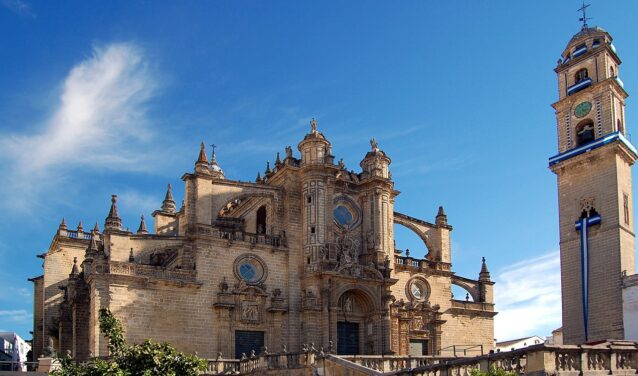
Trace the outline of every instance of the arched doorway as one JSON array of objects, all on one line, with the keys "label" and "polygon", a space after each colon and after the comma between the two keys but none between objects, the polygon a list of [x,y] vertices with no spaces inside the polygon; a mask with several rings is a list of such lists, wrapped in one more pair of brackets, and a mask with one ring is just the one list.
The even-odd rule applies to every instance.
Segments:
[{"label": "arched doorway", "polygon": [[344,355],[373,354],[375,349],[374,326],[374,304],[367,294],[361,290],[352,289],[345,292],[339,297],[336,327],[337,337],[337,354]]}]

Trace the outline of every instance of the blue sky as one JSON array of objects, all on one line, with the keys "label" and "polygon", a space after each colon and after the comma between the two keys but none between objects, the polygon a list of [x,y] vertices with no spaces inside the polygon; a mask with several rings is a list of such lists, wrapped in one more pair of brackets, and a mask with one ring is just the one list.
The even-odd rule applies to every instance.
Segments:
[{"label": "blue sky", "polygon": [[[511,1],[397,2],[365,1],[336,2],[262,1],[169,2],[127,1],[89,1],[65,2],[0,0],[0,193],[0,330],[15,330],[28,339],[32,324],[32,285],[27,279],[41,274],[41,260],[34,257],[47,249],[63,215],[72,228],[82,219],[86,227],[98,222],[102,228],[112,194],[118,194],[124,225],[136,230],[140,214],[150,215],[161,203],[167,183],[172,183],[177,200],[183,198],[182,173],[192,170],[201,140],[218,145],[218,159],[230,179],[250,181],[289,144],[295,149],[313,116],[333,145],[334,154],[356,170],[373,136],[392,159],[391,171],[399,191],[395,210],[433,222],[439,204],[444,206],[453,227],[453,269],[460,275],[476,278],[484,255],[496,284],[496,336],[500,341],[526,335],[547,335],[560,324],[557,197],[555,177],[547,168],[547,158],[556,153],[555,117],[550,106],[558,97],[554,66],[567,41],[579,30],[579,1],[515,2]],[[634,24],[638,1],[591,1],[590,25],[600,25],[611,33],[623,63],[619,73],[630,95],[638,84],[638,60]],[[425,252],[416,237],[397,227],[397,247],[410,248],[414,256]],[[632,97],[626,111],[629,134],[636,119]]]}]

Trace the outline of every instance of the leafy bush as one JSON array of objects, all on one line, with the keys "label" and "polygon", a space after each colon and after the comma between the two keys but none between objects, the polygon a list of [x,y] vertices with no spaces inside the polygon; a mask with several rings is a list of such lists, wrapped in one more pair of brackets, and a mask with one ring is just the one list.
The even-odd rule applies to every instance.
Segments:
[{"label": "leafy bush", "polygon": [[124,339],[124,332],[120,322],[108,309],[102,308],[99,312],[100,331],[108,338],[108,346],[111,356],[108,360],[94,358],[83,364],[78,364],[68,356],[58,358],[61,365],[60,369],[52,372],[52,376],[153,376],[157,375],[176,376],[198,376],[200,371],[205,370],[207,363],[205,359],[179,352],[168,343],[157,343],[147,340],[140,344],[127,345]]},{"label": "leafy bush", "polygon": [[504,369],[495,367],[496,366],[492,366],[488,372],[480,371],[476,369],[471,370],[471,376],[519,376],[515,373],[506,371]]}]

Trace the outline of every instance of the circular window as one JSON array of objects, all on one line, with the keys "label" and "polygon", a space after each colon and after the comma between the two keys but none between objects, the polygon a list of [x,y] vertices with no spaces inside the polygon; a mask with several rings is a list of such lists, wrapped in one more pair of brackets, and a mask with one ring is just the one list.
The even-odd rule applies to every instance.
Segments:
[{"label": "circular window", "polygon": [[350,198],[346,196],[339,196],[334,199],[333,220],[339,226],[348,229],[352,229],[358,226],[361,221],[361,211],[354,201]]},{"label": "circular window", "polygon": [[411,279],[408,283],[406,287],[407,291],[407,295],[409,296],[411,300],[420,301],[426,301],[430,294],[430,288],[428,283],[425,279],[418,277]]},{"label": "circular window", "polygon": [[264,262],[256,256],[252,255],[242,255],[235,260],[234,265],[234,272],[237,278],[244,280],[247,284],[254,284],[262,282],[266,277],[266,268]]},{"label": "circular window", "polygon": [[342,226],[348,226],[353,223],[353,219],[354,219],[352,214],[347,207],[346,207],[342,205],[339,205],[334,208],[333,214],[335,221]]}]

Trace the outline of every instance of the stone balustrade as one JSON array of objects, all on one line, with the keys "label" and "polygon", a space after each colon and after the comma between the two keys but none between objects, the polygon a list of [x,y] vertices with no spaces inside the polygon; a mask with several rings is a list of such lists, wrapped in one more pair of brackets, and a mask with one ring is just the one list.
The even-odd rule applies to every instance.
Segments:
[{"label": "stone balustrade", "polygon": [[280,235],[260,234],[247,232],[239,230],[233,231],[215,227],[198,224],[196,227],[197,234],[223,239],[233,242],[245,242],[251,244],[258,244],[270,246],[277,248],[287,248],[287,242],[285,237]]},{"label": "stone balustrade", "polygon": [[128,262],[109,261],[108,266],[108,273],[114,274],[135,276],[150,277],[160,279],[188,282],[196,282],[196,277],[197,275],[195,270],[173,269],[167,269],[156,266],[145,265]]},{"label": "stone balustrade", "polygon": [[621,375],[637,374],[638,368],[638,342],[628,341],[612,341],[593,345],[562,345],[558,346],[542,345],[533,346],[523,349],[486,355],[472,358],[461,358],[437,364],[428,365],[394,372],[393,375],[436,376],[469,376],[473,370],[487,371],[493,367],[521,375],[591,376],[606,375],[610,374]]},{"label": "stone balustrade", "polygon": [[252,374],[256,373],[260,374],[272,371],[276,374],[280,373],[285,374],[287,370],[297,370],[305,368],[311,369],[317,367],[317,360],[321,357],[321,353],[314,349],[305,349],[305,351],[292,353],[284,352],[271,354],[266,351],[259,355],[252,354],[241,359],[224,359],[220,357],[208,360],[207,370],[203,374],[204,376],[227,375],[231,374],[242,375]]}]

